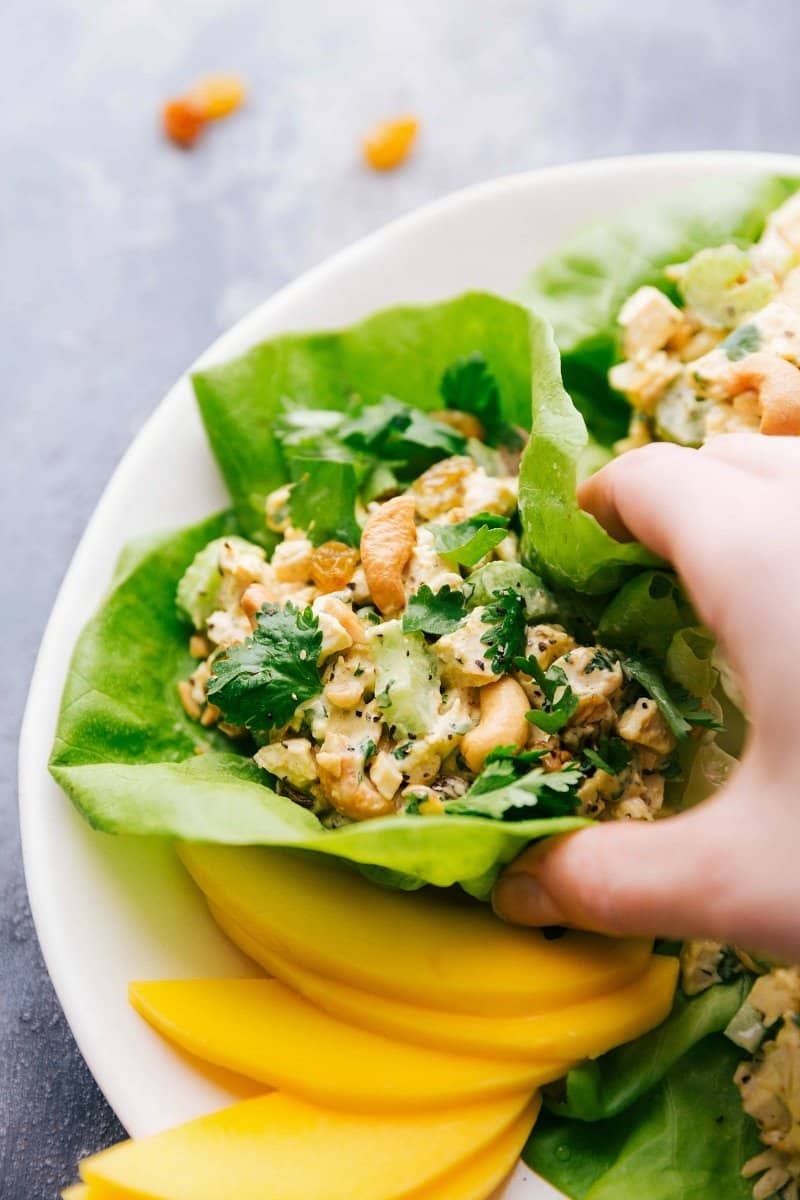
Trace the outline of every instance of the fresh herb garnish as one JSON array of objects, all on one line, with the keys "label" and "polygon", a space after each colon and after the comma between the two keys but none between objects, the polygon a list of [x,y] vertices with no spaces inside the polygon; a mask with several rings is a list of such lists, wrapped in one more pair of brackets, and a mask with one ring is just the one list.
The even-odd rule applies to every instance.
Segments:
[{"label": "fresh herb garnish", "polygon": [[531,810],[542,816],[559,816],[574,813],[578,804],[576,791],[583,779],[582,771],[572,767],[550,772],[536,766],[519,776],[512,758],[493,761],[488,764],[465,795],[445,802],[445,810],[450,814],[481,816],[500,820],[505,818],[522,819]]},{"label": "fresh herb garnish", "polygon": [[328,459],[295,458],[291,461],[292,472],[296,480],[290,491],[289,509],[292,523],[295,527],[306,531],[311,542],[317,546],[327,541],[337,541],[356,547],[360,541],[361,531],[355,516],[358,487],[355,468],[352,463]]},{"label": "fresh herb garnish", "polygon": [[619,775],[630,763],[632,754],[631,750],[621,738],[604,736],[599,739],[597,749],[585,748],[582,754],[589,764],[611,775]]},{"label": "fresh herb garnish", "polygon": [[746,323],[735,330],[724,339],[720,345],[730,361],[738,361],[757,351],[761,345],[762,339],[760,332],[754,324]]},{"label": "fresh herb garnish", "polygon": [[463,593],[446,585],[435,594],[427,584],[423,584],[417,593],[409,598],[407,609],[403,619],[403,632],[421,632],[432,635],[441,636],[454,631],[462,622],[466,615],[466,599]]},{"label": "fresh herb garnish", "polygon": [[526,618],[524,597],[513,588],[508,588],[494,592],[492,601],[485,607],[482,618],[489,627],[481,638],[481,643],[487,646],[487,657],[491,663],[495,674],[501,675],[507,672],[515,658],[521,655],[525,648],[526,638]]},{"label": "fresh herb garnish", "polygon": [[208,696],[221,710],[227,721],[258,731],[266,731],[286,725],[300,704],[316,696],[322,688],[317,663],[322,644],[322,635],[317,618],[310,607],[299,611],[288,601],[283,608],[273,604],[266,604],[257,615],[254,633],[242,643],[231,646],[214,664],[214,672],[208,684]]},{"label": "fresh herb garnish", "polygon": [[435,548],[438,554],[453,566],[472,567],[504,539],[508,524],[508,518],[486,513],[482,513],[450,525],[442,525],[433,523],[428,526],[434,537]]},{"label": "fresh herb garnish", "polygon": [[685,740],[690,734],[692,727],[697,726],[718,732],[723,728],[711,712],[701,707],[702,699],[675,685],[669,688],[659,669],[652,663],[634,656],[624,656],[619,659],[626,677],[636,682],[655,702],[673,733],[679,740]]},{"label": "fresh herb garnish", "polygon": [[482,354],[477,351],[468,356],[457,360],[444,371],[440,385],[440,392],[447,408],[469,413],[477,418],[483,427],[487,443],[492,446],[503,445],[511,449],[518,449],[524,442],[518,430],[503,419],[499,387]]},{"label": "fresh herb garnish", "polygon": [[618,659],[616,654],[602,647],[597,647],[585,668],[584,673],[589,674],[597,670],[612,670],[617,663]]},{"label": "fresh herb garnish", "polygon": [[[526,719],[531,723],[546,733],[555,733],[566,725],[577,709],[579,700],[570,686],[563,668],[554,664],[545,672],[534,656],[514,658],[514,664],[518,669],[532,678],[543,695],[544,705],[542,709],[535,709],[526,714]],[[556,694],[560,691],[557,700]]]},{"label": "fresh herb garnish", "polygon": [[342,443],[363,455],[389,463],[398,476],[413,478],[438,459],[464,453],[466,449],[466,438],[451,427],[392,397],[386,397],[377,403],[366,405],[360,404],[340,426],[336,434]]}]

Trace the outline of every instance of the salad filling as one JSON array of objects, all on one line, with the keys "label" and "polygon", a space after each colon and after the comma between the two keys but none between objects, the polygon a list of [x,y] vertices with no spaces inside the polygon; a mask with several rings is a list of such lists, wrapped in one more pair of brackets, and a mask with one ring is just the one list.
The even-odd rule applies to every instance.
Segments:
[{"label": "salad filling", "polygon": [[615,447],[619,453],[660,439],[695,447],[724,432],[751,432],[788,435],[800,434],[800,271],[800,195],[796,194],[768,217],[762,237],[746,251],[733,244],[700,250],[688,261],[665,268],[663,281],[672,288],[673,298],[657,287],[646,285],[631,294],[618,315],[624,358],[609,371],[609,384],[624,395],[633,409],[628,436]]},{"label": "salad filling", "polygon": [[[561,612],[562,602],[520,560],[517,468],[525,433],[490,416],[451,407],[429,417],[386,399],[343,415],[288,408],[279,423],[281,446],[295,482],[276,489],[266,498],[264,524],[279,538],[272,552],[237,537],[216,539],[199,552],[180,581],[177,603],[194,626],[188,644],[199,665],[178,687],[186,714],[246,745],[276,790],[314,812],[328,828],[395,814],[512,816],[532,809],[541,815],[575,813],[601,819],[651,820],[670,811],[664,785],[682,771],[675,753],[680,741],[714,737],[714,704],[667,686],[656,667],[578,634]],[[443,394],[476,404],[475,376],[484,392],[494,387],[487,365],[476,355],[453,365],[442,381]],[[335,476],[343,489],[324,511],[309,501],[322,476]]]}]

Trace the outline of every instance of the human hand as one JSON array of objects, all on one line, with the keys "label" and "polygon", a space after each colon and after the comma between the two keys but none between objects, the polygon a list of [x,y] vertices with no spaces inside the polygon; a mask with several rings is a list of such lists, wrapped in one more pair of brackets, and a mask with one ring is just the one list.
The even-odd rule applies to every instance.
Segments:
[{"label": "human hand", "polygon": [[505,919],[532,925],[563,924],[612,934],[712,937],[800,961],[800,439],[741,434],[716,437],[698,451],[660,443],[624,454],[582,484],[579,503],[620,540],[637,539],[675,565],[702,621],[714,632],[741,682],[751,727],[743,759],[720,792],[686,813],[655,823],[622,822],[599,825],[538,844],[523,853],[504,873],[494,890],[494,908]]}]

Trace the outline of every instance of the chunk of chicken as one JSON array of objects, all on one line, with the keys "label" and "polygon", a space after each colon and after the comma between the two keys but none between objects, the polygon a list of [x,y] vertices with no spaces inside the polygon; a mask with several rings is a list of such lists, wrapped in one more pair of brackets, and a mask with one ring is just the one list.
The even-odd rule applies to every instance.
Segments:
[{"label": "chunk of chicken", "polygon": [[676,747],[676,739],[655,701],[647,697],[642,697],[624,711],[618,719],[617,728],[620,737],[630,743],[651,749],[661,755],[667,755]]},{"label": "chunk of chicken", "polygon": [[631,358],[663,349],[679,330],[684,322],[683,314],[661,290],[651,286],[643,286],[632,294],[622,307],[618,320],[623,330],[623,347],[626,358]]},{"label": "chunk of chicken", "polygon": [[478,606],[472,610],[463,624],[451,633],[442,636],[431,647],[440,664],[442,678],[446,685],[452,687],[479,687],[494,681],[500,677],[494,672],[491,662],[487,656],[488,647],[480,640],[492,627],[483,621],[484,606]]}]

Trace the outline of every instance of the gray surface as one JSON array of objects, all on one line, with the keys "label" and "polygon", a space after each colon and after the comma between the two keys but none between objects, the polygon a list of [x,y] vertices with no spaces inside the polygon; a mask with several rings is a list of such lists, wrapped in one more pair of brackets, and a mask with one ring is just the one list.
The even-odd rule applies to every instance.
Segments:
[{"label": "gray surface", "polygon": [[[4,546],[0,601],[4,670],[0,701],[0,1194],[3,1200],[48,1200],[73,1176],[76,1159],[122,1134],[80,1060],[46,977],[28,914],[19,859],[14,776],[19,719],[40,633],[77,539],[123,449],[175,377],[226,325],[306,267],[391,218],[447,191],[495,175],[583,157],[643,151],[710,147],[797,150],[797,0],[481,0],[386,1],[258,0],[5,0],[0,8],[0,408],[0,501]],[[250,106],[188,156],[161,141],[154,116],[159,100],[204,72],[228,68],[244,72],[253,86]],[[358,135],[375,117],[406,109],[421,114],[425,131],[415,159],[395,175],[379,177],[362,170],[356,151]]]}]

